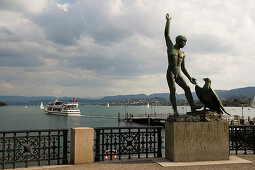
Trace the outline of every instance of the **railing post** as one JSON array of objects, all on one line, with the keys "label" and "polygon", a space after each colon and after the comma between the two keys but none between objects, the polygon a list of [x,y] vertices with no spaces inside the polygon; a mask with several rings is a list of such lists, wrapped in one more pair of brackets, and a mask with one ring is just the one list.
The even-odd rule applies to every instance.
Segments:
[{"label": "railing post", "polygon": [[148,124],[150,127],[150,114],[148,114]]},{"label": "railing post", "polygon": [[3,137],[2,140],[3,138],[2,152],[2,161],[1,159],[2,165],[2,169],[5,169],[5,141],[6,143],[5,137],[5,133],[3,133]]},{"label": "railing post", "polygon": [[[253,142],[253,147],[252,145],[253,149],[253,154],[255,154],[255,146],[254,142],[255,144],[255,139],[253,138],[252,142],[253,140],[252,144]],[[252,132],[252,136],[255,136],[255,127],[253,125]]]},{"label": "railing post", "polygon": [[113,134],[113,130],[111,128],[110,133],[110,160],[112,160],[113,155],[112,154],[112,150],[113,152],[112,148],[113,142],[112,143]]},{"label": "railing post", "polygon": [[141,141],[140,128],[138,128],[137,137],[138,135],[138,158],[140,158],[141,146]]},{"label": "railing post", "polygon": [[118,143],[119,141],[119,160],[121,160],[122,149],[121,148],[121,128],[118,128],[118,133],[119,139]]},{"label": "railing post", "polygon": [[233,128],[232,123],[229,127],[229,155],[230,153],[233,148],[233,143],[231,141],[233,132]]},{"label": "railing post", "polygon": [[12,138],[14,138],[13,147],[13,169],[15,169],[15,168],[16,164],[15,166],[16,160],[16,148],[17,142],[16,144],[17,140],[16,137],[16,133],[14,133],[14,137]]},{"label": "railing post", "polygon": [[100,161],[100,129],[95,129],[96,135],[96,140],[95,143],[96,141],[95,145],[96,149],[95,161]]},{"label": "railing post", "polygon": [[[244,135],[248,136],[248,131],[247,133],[248,129],[247,128],[249,127],[244,127]],[[247,152],[247,145],[245,145],[244,148],[244,153],[246,156]],[[249,139],[245,138],[243,139],[246,144],[248,144]]]},{"label": "railing post", "polygon": [[162,157],[162,151],[161,153],[162,145],[162,141],[161,132],[161,128],[157,128],[157,131],[158,135],[157,133],[158,138],[157,142],[158,140],[158,148],[157,157]]},{"label": "railing post", "polygon": [[67,142],[68,138],[67,140],[68,130],[64,130],[63,133],[63,162],[61,163],[66,164],[68,163],[67,154],[67,146],[68,140]]}]

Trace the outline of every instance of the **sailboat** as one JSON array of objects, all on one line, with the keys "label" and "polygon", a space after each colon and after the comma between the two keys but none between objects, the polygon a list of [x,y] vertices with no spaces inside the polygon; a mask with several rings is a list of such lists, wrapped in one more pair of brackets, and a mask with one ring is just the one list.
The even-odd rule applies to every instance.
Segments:
[{"label": "sailboat", "polygon": [[148,109],[150,106],[148,102],[147,107]]},{"label": "sailboat", "polygon": [[40,107],[41,110],[44,110],[44,107],[43,102],[41,102]]},{"label": "sailboat", "polygon": [[251,104],[251,107],[255,109],[255,96]]},{"label": "sailboat", "polygon": [[108,108],[110,106],[108,101],[107,106]]}]

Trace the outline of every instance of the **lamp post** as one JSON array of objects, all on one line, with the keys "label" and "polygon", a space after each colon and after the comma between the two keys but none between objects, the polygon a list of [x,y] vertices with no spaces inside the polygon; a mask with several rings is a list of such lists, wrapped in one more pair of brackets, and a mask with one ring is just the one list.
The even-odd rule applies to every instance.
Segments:
[{"label": "lamp post", "polygon": [[243,104],[242,107],[242,119],[244,119],[243,112]]}]

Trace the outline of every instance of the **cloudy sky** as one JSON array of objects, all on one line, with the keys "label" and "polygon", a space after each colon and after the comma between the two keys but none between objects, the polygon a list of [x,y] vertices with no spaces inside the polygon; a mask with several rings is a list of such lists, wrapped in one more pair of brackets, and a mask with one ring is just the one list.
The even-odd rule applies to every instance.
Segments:
[{"label": "cloudy sky", "polygon": [[[181,34],[186,36],[188,40],[184,50],[186,54],[186,66],[191,76],[195,77],[199,85],[204,85],[202,78],[209,77],[212,81],[212,88],[217,89],[230,89],[255,85],[255,3],[251,0],[181,0],[95,0],[74,0],[70,1],[64,0],[0,0],[0,95],[51,96],[62,96],[93,97],[122,94],[155,93],[164,93],[169,92],[165,76],[167,68],[167,57],[164,36],[165,16],[168,12],[172,18],[170,35],[173,41],[177,35]],[[177,86],[177,93],[183,93],[182,89]],[[189,83],[193,92],[195,87]]]}]

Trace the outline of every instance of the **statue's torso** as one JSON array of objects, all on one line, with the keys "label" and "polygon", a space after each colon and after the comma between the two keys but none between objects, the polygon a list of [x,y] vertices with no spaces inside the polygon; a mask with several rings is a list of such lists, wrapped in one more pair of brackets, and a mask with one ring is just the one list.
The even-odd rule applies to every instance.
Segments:
[{"label": "statue's torso", "polygon": [[174,69],[174,58],[176,62],[177,72],[180,72],[180,68],[183,60],[185,56],[185,53],[183,51],[173,48],[168,49],[170,48],[167,49],[168,57],[169,69],[172,69],[170,70]]}]

